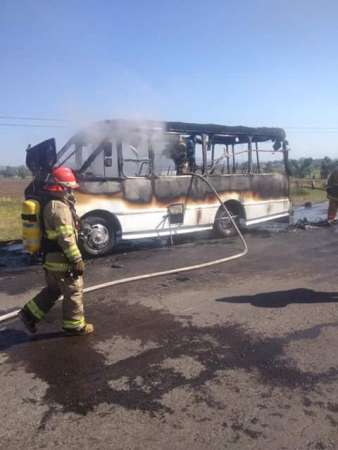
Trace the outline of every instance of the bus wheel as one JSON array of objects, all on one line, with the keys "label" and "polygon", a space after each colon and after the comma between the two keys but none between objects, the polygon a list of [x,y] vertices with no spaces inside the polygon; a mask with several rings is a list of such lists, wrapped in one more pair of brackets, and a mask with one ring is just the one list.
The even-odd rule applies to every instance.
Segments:
[{"label": "bus wheel", "polygon": [[88,256],[100,256],[109,253],[113,248],[116,242],[116,238],[113,224],[108,220],[110,219],[97,215],[91,215],[84,218],[81,222],[81,248],[84,254]]},{"label": "bus wheel", "polygon": [[[220,207],[217,212],[214,223],[214,231],[216,236],[226,238],[236,236],[237,232],[230,219],[228,215],[222,207]],[[240,224],[240,210],[234,205],[228,206],[230,205],[225,205],[230,213],[238,228]]]}]

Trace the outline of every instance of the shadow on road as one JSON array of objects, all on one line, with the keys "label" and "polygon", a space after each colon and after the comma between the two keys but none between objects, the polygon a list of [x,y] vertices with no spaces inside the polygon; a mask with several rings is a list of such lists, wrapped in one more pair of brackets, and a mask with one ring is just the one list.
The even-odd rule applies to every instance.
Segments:
[{"label": "shadow on road", "polygon": [[44,341],[57,338],[64,338],[64,333],[60,331],[34,335],[30,335],[21,330],[15,329],[6,329],[0,332],[1,339],[0,346],[0,351],[4,351],[10,349],[10,348],[18,345],[27,343],[31,342]]},{"label": "shadow on road", "polygon": [[255,307],[278,308],[285,307],[290,304],[326,303],[338,302],[338,292],[318,292],[311,289],[301,288],[297,289],[262,293],[251,295],[219,298],[215,300],[218,302],[244,304],[249,303]]}]

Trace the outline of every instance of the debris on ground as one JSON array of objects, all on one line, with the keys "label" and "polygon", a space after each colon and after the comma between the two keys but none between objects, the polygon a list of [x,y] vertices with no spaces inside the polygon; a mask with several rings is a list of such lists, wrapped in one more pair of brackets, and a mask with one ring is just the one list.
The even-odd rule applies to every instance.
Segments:
[{"label": "debris on ground", "polygon": [[294,224],[294,228],[299,229],[305,230],[312,229],[317,229],[315,228],[326,226],[324,227],[330,226],[330,223],[326,220],[310,221],[305,217],[300,219]]}]

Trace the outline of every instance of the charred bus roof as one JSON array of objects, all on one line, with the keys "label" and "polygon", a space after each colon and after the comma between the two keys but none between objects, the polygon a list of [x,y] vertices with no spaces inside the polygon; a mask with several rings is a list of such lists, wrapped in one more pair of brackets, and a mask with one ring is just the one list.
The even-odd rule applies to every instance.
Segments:
[{"label": "charred bus roof", "polygon": [[[108,143],[112,141],[121,142],[128,140],[133,135],[140,135],[150,141],[154,142],[158,139],[162,141],[164,135],[183,135],[197,138],[197,142],[202,143],[202,137],[207,137],[207,143],[208,149],[213,145],[219,144],[235,146],[237,144],[247,144],[250,148],[253,143],[257,146],[260,142],[272,141],[274,150],[280,149],[286,152],[288,143],[286,139],[285,131],[281,128],[230,126],[211,124],[205,124],[181,122],[161,121],[142,121],[117,119],[96,122],[74,135],[60,150],[57,155],[58,163],[63,164],[83,146],[93,144],[95,149],[88,159],[88,162],[81,167],[80,172],[102,151],[104,143]],[[70,150],[73,145],[75,145],[75,149]]]},{"label": "charred bus roof", "polygon": [[214,124],[204,124],[194,123],[165,121],[165,122],[146,120],[148,121],[118,120],[106,120],[97,122],[81,131],[71,138],[67,144],[76,142],[79,143],[85,143],[95,138],[102,139],[108,139],[112,136],[121,137],[127,132],[154,133],[158,132],[195,135],[207,135],[212,138],[214,143],[225,144],[235,144],[253,142],[263,142],[271,140],[275,142],[283,142],[286,137],[285,131],[281,128],[233,126],[229,126]]},{"label": "charred bus roof", "polygon": [[284,141],[286,136],[284,130],[280,128],[273,128],[261,127],[257,128],[240,126],[230,126],[211,124],[202,124],[178,122],[165,122],[166,131],[173,132],[195,134],[206,134],[211,136],[219,143],[240,143],[248,142],[250,138],[254,142],[261,142],[269,140],[278,141]]}]

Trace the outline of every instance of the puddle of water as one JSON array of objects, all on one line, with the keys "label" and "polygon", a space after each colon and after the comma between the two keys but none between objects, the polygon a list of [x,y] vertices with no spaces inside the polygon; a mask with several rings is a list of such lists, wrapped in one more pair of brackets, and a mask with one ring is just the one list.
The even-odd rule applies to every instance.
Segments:
[{"label": "puddle of water", "polygon": [[[151,309],[140,304],[129,305],[125,302],[99,303],[88,305],[88,313],[97,325],[97,333],[86,338],[76,338],[65,340],[60,333],[38,333],[32,341],[21,331],[14,329],[5,330],[1,336],[0,350],[9,356],[5,363],[22,366],[25,371],[47,383],[48,388],[41,402],[49,407],[40,424],[43,429],[55,410],[83,415],[95,410],[100,404],[118,405],[131,410],[138,410],[154,415],[174,412],[162,401],[166,395],[179,387],[191,390],[194,401],[214,405],[214,400],[202,387],[218,377],[219,371],[228,370],[243,370],[250,374],[255,374],[256,382],[264,389],[268,386],[300,391],[305,395],[316,390],[318,385],[329,383],[337,379],[338,369],[334,368],[318,373],[298,369],[292,360],[285,358],[284,348],[293,340],[306,339],[316,339],[325,327],[337,327],[336,323],[330,323],[280,337],[265,337],[254,334],[237,325],[229,324],[200,327],[189,323],[189,317],[178,318],[166,312]],[[144,346],[149,342],[157,344],[138,353],[111,364],[102,351],[97,350],[97,344],[113,353],[115,347],[111,344],[117,336],[139,342]],[[167,360],[185,360],[188,368],[192,360],[200,369],[188,377],[177,367],[168,367]],[[119,387],[123,381],[123,390]]]},{"label": "puddle of water", "polygon": [[31,265],[36,263],[30,256],[25,253],[23,247],[22,243],[15,242],[0,246],[0,268],[18,268]]},{"label": "puddle of water", "polygon": [[310,222],[314,223],[323,221],[327,219],[327,211],[328,205],[326,201],[322,203],[316,204],[310,208],[302,207],[298,207],[294,209],[294,213],[292,217],[292,223],[295,224],[299,220],[305,218]]},{"label": "puddle of water", "polygon": [[264,231],[273,233],[280,232],[285,232],[289,231],[290,227],[295,227],[298,222],[302,221],[304,225],[315,226],[320,226],[324,225],[327,218],[327,210],[328,206],[327,202],[322,202],[324,203],[315,204],[310,207],[301,206],[299,207],[295,207],[292,213],[289,218],[284,218],[277,220],[260,224],[251,227],[248,229],[254,233],[257,231],[261,232]]}]

